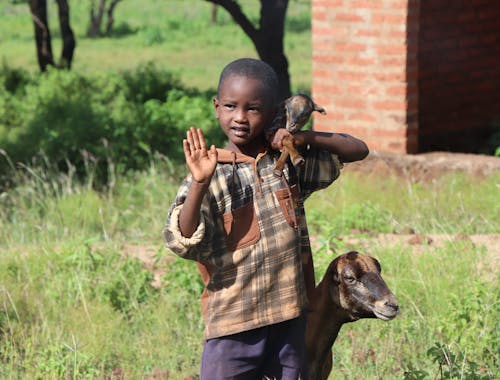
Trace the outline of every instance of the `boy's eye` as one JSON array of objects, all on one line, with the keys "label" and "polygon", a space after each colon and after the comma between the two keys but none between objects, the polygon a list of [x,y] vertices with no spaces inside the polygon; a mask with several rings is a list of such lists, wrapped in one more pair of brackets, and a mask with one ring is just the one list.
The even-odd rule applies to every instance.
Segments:
[{"label": "boy's eye", "polygon": [[233,104],[224,104],[224,108],[225,107],[229,109],[231,109],[235,108],[235,105]]},{"label": "boy's eye", "polygon": [[249,111],[253,111],[258,112],[260,111],[260,107],[258,106],[249,106],[248,109]]}]

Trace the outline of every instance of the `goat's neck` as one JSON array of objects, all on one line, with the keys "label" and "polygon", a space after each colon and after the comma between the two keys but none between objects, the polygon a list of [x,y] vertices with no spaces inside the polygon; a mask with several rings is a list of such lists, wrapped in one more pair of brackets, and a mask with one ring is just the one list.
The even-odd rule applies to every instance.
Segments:
[{"label": "goat's neck", "polygon": [[[310,329],[307,334],[308,340],[308,351],[313,354],[310,358],[310,372],[320,371],[328,356],[331,355],[331,350],[334,343],[343,324],[349,321],[349,317],[343,308],[333,303],[330,294],[327,282],[321,282],[316,289],[316,302],[314,303],[312,312],[308,315],[308,329]],[[314,373],[310,373],[311,379],[315,378]]]}]

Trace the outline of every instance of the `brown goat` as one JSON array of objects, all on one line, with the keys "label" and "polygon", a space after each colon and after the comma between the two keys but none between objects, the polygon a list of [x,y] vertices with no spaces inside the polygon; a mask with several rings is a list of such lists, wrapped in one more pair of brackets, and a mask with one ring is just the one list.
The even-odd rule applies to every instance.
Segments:
[{"label": "brown goat", "polygon": [[380,275],[381,269],[379,262],[374,258],[355,252],[349,252],[334,259],[328,268],[322,280],[316,288],[316,294],[311,303],[311,311],[308,315],[306,334],[306,343],[309,380],[326,380],[332,369],[332,347],[343,324],[365,318],[378,318],[386,321],[394,318],[400,310],[396,299]]},{"label": "brown goat", "polygon": [[313,102],[313,101],[308,95],[302,94],[296,94],[286,99],[283,104],[286,117],[286,121],[285,128],[293,135],[283,138],[282,142],[283,146],[282,152],[276,164],[274,171],[276,176],[281,176],[286,161],[289,155],[294,166],[300,165],[304,163],[304,159],[296,149],[296,146],[303,144],[303,138],[300,139],[292,134],[297,132],[307,123],[313,111],[315,111],[325,115],[326,111],[320,106]]}]

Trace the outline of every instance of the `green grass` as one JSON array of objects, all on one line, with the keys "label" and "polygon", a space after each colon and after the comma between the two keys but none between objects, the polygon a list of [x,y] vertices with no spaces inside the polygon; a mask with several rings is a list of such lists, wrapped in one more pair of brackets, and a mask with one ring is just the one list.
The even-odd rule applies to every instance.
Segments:
[{"label": "green grass", "polygon": [[[168,206],[183,175],[168,160],[156,158],[148,171],[114,179],[105,192],[95,192],[90,175],[84,184],[69,176],[59,175],[49,167],[17,169],[18,186],[2,194],[0,212],[0,378],[10,379],[29,378],[101,378],[120,370],[129,378],[141,378],[156,371],[168,370],[172,379],[195,374],[198,370],[203,329],[199,306],[199,297],[202,287],[194,264],[174,257],[162,247],[161,231]],[[423,246],[415,253],[405,245],[374,245],[366,252],[380,259],[386,281],[399,300],[402,312],[394,321],[365,320],[344,326],[335,345],[334,374],[342,378],[371,379],[436,378],[440,365],[433,360],[443,350],[458,357],[454,371],[463,379],[467,372],[498,376],[499,322],[500,318],[498,268],[491,267],[495,253],[466,241],[454,241],[451,234],[466,232],[482,233],[499,231],[496,204],[498,175],[481,181],[452,174],[438,183],[414,185],[397,178],[370,180],[352,173],[344,173],[335,185],[309,199],[306,204],[311,228],[317,239],[334,242],[336,249],[320,244],[314,253],[318,280],[336,253],[343,252],[342,237],[356,229],[369,235],[374,232],[390,230],[399,225],[409,223],[421,233],[442,232],[451,236],[445,245]],[[152,245],[156,253],[156,266],[166,266],[167,272],[160,290],[150,286],[151,275],[136,259],[122,257],[123,246],[131,243]],[[473,220],[483,220],[472,228]]]},{"label": "green grass", "polygon": [[[118,5],[115,12],[116,37],[89,40],[85,35],[88,19],[88,1],[70,2],[70,17],[77,41],[77,45],[72,69],[85,73],[130,70],[144,63],[153,62],[159,66],[179,75],[184,84],[204,90],[214,89],[221,69],[227,62],[242,56],[257,57],[254,47],[249,39],[238,26],[233,23],[228,13],[221,8],[218,12],[218,22],[213,26],[210,21],[211,4],[203,0],[188,1],[170,0],[165,2],[153,1],[126,0]],[[33,35],[33,28],[27,4],[13,4],[3,0],[0,4],[0,59],[12,67],[20,67],[33,71],[38,70]],[[287,16],[287,31],[285,37],[285,51],[288,57],[293,90],[308,90],[311,82],[310,0],[290,1]],[[58,30],[57,9],[55,2],[48,2],[49,24],[53,37],[53,53],[56,58],[60,56],[61,42]],[[254,0],[240,1],[244,10],[255,23],[258,19],[259,2]]]},{"label": "green grass", "polygon": [[[203,327],[199,306],[200,283],[194,263],[177,259],[163,248],[161,233],[167,210],[185,171],[182,166],[156,156],[148,170],[117,177],[110,165],[110,183],[97,193],[92,166],[87,167],[87,177],[82,183],[71,170],[63,175],[48,163],[15,169],[11,174],[17,186],[0,193],[0,379],[58,379],[111,378],[121,372],[129,379],[142,378],[157,371],[167,370],[171,379],[181,378],[198,373]],[[415,231],[423,234],[438,233],[450,237],[445,245],[424,245],[414,252],[405,245],[372,244],[367,251],[380,260],[386,281],[399,300],[402,312],[393,322],[366,320],[344,326],[336,343],[332,378],[361,379],[439,379],[441,353],[455,358],[454,366],[441,364],[444,378],[469,379],[500,378],[499,271],[491,248],[452,239],[455,234],[500,233],[499,174],[480,180],[452,174],[429,184],[414,184],[393,177],[377,178],[346,172],[328,189],[313,195],[306,203],[309,225],[315,240],[315,263],[318,280],[334,256],[349,247],[342,239],[356,231],[357,236],[367,240],[373,233]],[[210,25],[210,5],[204,1],[151,1],[127,0],[117,5],[115,37],[92,40],[84,37],[88,15],[87,2],[71,2],[71,17],[77,40],[73,71],[103,73],[135,69],[139,64],[151,61],[179,75],[183,83],[203,90],[215,88],[219,71],[226,62],[238,56],[257,56],[249,40],[221,8],[218,25]],[[0,58],[11,67],[37,71],[32,25],[27,5],[1,1],[0,6]],[[294,90],[307,89],[311,83],[310,1],[290,0],[285,44]],[[156,266],[168,269],[159,290],[150,286],[151,274],[135,259],[121,255],[128,244],[152,245],[156,253]],[[55,56],[60,51],[55,3],[48,1]],[[257,0],[240,1],[255,21],[258,15]]]},{"label": "green grass", "polygon": [[[347,233],[352,229],[360,229],[366,232],[400,232],[411,229],[418,233],[498,233],[500,229],[500,205],[498,201],[500,193],[500,176],[497,172],[484,180],[478,179],[473,180],[462,174],[446,175],[437,180],[427,184],[416,184],[390,177],[381,179],[354,174],[349,176],[341,175],[342,186],[335,184],[326,190],[313,194],[306,204],[312,209],[315,220],[313,227],[321,232]],[[335,215],[339,207],[345,211],[341,218]],[[322,229],[325,220],[329,221],[328,225]]]}]

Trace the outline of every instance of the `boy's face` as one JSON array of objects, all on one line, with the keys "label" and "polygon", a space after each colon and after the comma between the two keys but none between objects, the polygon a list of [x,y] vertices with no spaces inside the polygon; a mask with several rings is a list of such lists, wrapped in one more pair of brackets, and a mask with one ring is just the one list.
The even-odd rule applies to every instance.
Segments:
[{"label": "boy's face", "polygon": [[235,75],[231,75],[224,80],[219,89],[218,97],[214,98],[214,104],[216,116],[220,123],[221,127],[228,138],[228,147],[233,148],[244,153],[252,155],[259,153],[263,148],[265,143],[263,131],[265,127],[271,123],[275,114],[275,108],[272,100],[272,96],[260,80],[243,76]]}]

